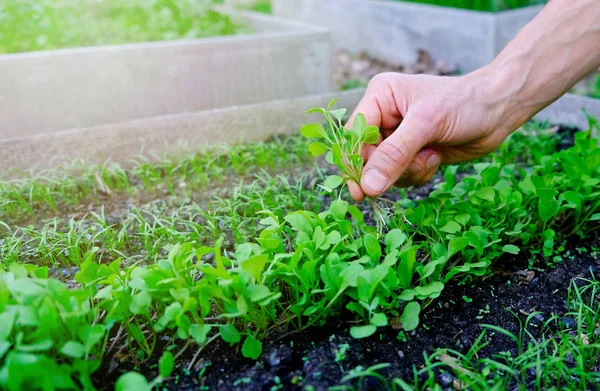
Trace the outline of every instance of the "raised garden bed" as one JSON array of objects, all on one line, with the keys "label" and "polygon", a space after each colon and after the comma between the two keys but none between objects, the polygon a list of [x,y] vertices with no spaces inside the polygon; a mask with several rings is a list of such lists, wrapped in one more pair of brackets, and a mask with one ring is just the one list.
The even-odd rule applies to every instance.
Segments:
[{"label": "raised garden bed", "polygon": [[442,61],[434,61],[430,54],[422,50],[418,54],[417,62],[412,64],[398,63],[393,64],[373,57],[364,52],[353,54],[343,50],[337,50],[333,59],[334,74],[333,78],[336,89],[343,90],[348,90],[358,88],[365,88],[372,77],[379,73],[388,72],[397,72],[411,74],[451,75],[456,72]]},{"label": "raised garden bed", "polygon": [[[149,156],[162,153],[166,150],[176,151],[179,147],[201,148],[205,145],[263,140],[280,132],[292,132],[310,118],[303,111],[314,106],[323,106],[334,97],[339,97],[339,105],[354,109],[364,94],[364,89],[354,89],[349,91],[302,97],[242,106],[174,115],[66,131],[18,137],[0,141],[3,157],[0,161],[0,172],[6,176],[19,171],[28,170],[38,171],[45,168],[54,167],[80,159],[93,162],[111,161],[125,163],[143,154]],[[586,128],[589,121],[582,109],[586,109],[591,116],[600,117],[600,100],[567,94],[534,117],[539,120]]]},{"label": "raised garden bed", "polygon": [[600,99],[600,69],[586,77],[574,86],[572,92],[579,95],[588,96],[593,98]]},{"label": "raised garden bed", "polygon": [[208,144],[234,143],[244,141],[262,140],[280,132],[295,132],[309,117],[303,112],[314,105],[324,105],[335,96],[340,98],[340,103],[350,108],[356,106],[362,95],[362,89],[343,93],[316,95],[220,109],[210,110],[117,123],[108,125],[57,132],[45,132],[41,134],[15,136],[5,140],[0,140],[0,148],[3,152],[0,162],[0,174],[16,170],[39,170],[71,162],[77,159],[99,162],[109,160],[115,162],[125,163],[143,154],[149,156],[168,150],[174,152],[180,147],[201,148]]},{"label": "raised garden bed", "polygon": [[285,21],[262,14],[242,12],[232,16],[255,32],[244,35],[84,48],[0,55],[0,140],[139,119],[233,106],[328,92],[331,87],[330,53],[329,36],[325,30],[290,21]]},{"label": "raised garden bed", "polygon": [[555,102],[537,114],[535,118],[553,123],[557,123],[566,124],[584,129],[588,126],[589,116],[597,118],[600,118],[600,99],[569,93],[561,97]]},{"label": "raised garden bed", "polygon": [[533,6],[494,13],[481,12],[406,2],[379,0],[273,0],[273,11],[276,16],[312,23],[329,28],[332,32],[334,47],[354,52],[364,51],[378,58],[392,62],[414,63],[419,50],[426,50],[436,59],[441,59],[463,72],[471,71],[489,63],[517,33],[521,28],[535,17],[542,6]]},{"label": "raised garden bed", "polygon": [[[392,208],[384,237],[373,242],[375,222],[369,204],[351,205],[318,185],[333,186],[324,177],[338,171],[307,156],[307,140],[294,137],[139,162],[128,168],[115,165],[95,166],[75,176],[67,172],[47,172],[40,177],[1,182],[0,202],[0,305],[0,386],[13,390],[61,384],[65,388],[110,388],[117,382],[117,390],[147,390],[147,380],[170,389],[270,390],[275,389],[411,389],[496,389],[564,387],[568,389],[592,390],[600,379],[599,283],[593,279],[598,271],[599,190],[598,147],[587,135],[570,128],[529,124],[495,153],[476,162],[446,169],[429,186],[386,194]],[[361,290],[359,275],[368,280],[380,302],[361,315],[360,297],[371,293]],[[215,292],[228,295],[258,281],[269,287],[241,290],[248,305],[244,311]],[[451,260],[440,271],[442,291],[425,282],[439,279],[423,268],[443,259]],[[423,307],[416,319],[405,303],[419,301]],[[350,236],[330,243],[330,233],[339,230]],[[376,332],[367,338],[363,327],[377,321]],[[307,284],[307,302],[295,295]],[[209,313],[199,314],[206,302],[192,299],[212,302]],[[324,242],[314,225],[324,226]],[[326,211],[305,221],[298,217]],[[405,261],[414,258],[415,264],[407,271]],[[89,299],[93,306],[76,305]],[[371,278],[385,277],[375,285]],[[269,257],[263,265],[261,253]]]}]

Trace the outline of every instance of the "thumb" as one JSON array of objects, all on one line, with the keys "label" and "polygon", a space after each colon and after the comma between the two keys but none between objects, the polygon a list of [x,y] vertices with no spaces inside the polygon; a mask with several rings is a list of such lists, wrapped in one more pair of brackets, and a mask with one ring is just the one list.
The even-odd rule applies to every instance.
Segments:
[{"label": "thumb", "polygon": [[378,196],[390,188],[404,173],[407,169],[417,153],[426,145],[427,141],[425,136],[427,132],[419,122],[413,120],[408,116],[402,122],[397,130],[394,132],[375,149],[369,158],[362,172],[361,187],[365,194],[371,196]]}]

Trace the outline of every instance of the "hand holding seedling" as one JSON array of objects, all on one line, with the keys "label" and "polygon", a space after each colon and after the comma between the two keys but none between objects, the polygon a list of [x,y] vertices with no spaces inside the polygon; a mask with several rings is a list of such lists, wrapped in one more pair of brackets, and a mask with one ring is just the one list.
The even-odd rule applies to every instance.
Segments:
[{"label": "hand holding seedling", "polygon": [[381,139],[374,145],[364,145],[362,152],[365,163],[359,185],[349,181],[350,192],[357,201],[369,196],[379,196],[393,185],[404,186],[424,184],[433,177],[440,164],[461,162],[482,156],[496,149],[509,134],[572,87],[575,83],[600,65],[600,3],[596,0],[585,0],[574,2],[567,0],[553,0],[530,22],[491,64],[467,75],[459,77],[445,77],[388,73],[381,74],[372,79],[363,98],[346,126],[352,128],[358,113],[362,113],[368,124],[381,128]]},{"label": "hand holding seedling", "polygon": [[382,135],[376,145],[366,145],[362,152],[366,162],[359,187],[354,183],[349,183],[351,194],[357,200],[361,200],[366,196],[378,196],[393,185],[401,186],[422,185],[431,179],[442,163],[450,163],[473,159],[491,152],[503,141],[510,131],[500,120],[499,116],[484,98],[477,82],[469,77],[461,78],[452,78],[422,75],[408,75],[391,73],[377,75],[371,81],[365,95],[351,117],[347,126],[352,126],[359,112],[363,114],[368,124],[378,126]]}]

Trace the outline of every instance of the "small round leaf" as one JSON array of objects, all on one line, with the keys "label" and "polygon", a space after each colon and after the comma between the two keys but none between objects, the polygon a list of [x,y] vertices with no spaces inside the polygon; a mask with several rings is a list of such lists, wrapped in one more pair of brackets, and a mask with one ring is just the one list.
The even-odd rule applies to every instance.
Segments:
[{"label": "small round leaf", "polygon": [[357,326],[351,327],[350,332],[351,336],[356,339],[366,338],[372,335],[376,332],[377,328],[375,325],[366,325],[364,326]]},{"label": "small round leaf", "polygon": [[244,357],[256,360],[261,355],[262,351],[262,343],[255,338],[255,337],[250,335],[246,338],[242,347],[242,353]]}]

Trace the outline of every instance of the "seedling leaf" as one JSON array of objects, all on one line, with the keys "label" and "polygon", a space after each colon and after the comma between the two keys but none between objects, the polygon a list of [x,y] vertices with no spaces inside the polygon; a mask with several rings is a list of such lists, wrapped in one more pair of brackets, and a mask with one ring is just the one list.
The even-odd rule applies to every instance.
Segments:
[{"label": "seedling leaf", "polygon": [[151,389],[148,382],[144,376],[136,372],[129,372],[121,376],[120,376],[115,385],[115,391],[151,391]]},{"label": "seedling leaf", "polygon": [[244,357],[249,358],[255,360],[259,358],[262,352],[262,343],[253,336],[249,335],[245,340],[242,347],[242,353]]},{"label": "seedling leaf", "polygon": [[411,331],[417,328],[419,323],[419,319],[420,307],[419,303],[415,302],[410,302],[406,304],[406,305],[400,318],[402,325],[403,329],[407,331]]},{"label": "seedling leaf", "polygon": [[330,150],[331,149],[321,142],[315,141],[316,142],[312,142],[308,147],[308,150],[311,154],[312,155],[316,157],[320,156]]},{"label": "seedling leaf", "polygon": [[233,325],[229,323],[224,326],[220,328],[220,334],[222,339],[227,342],[231,344],[239,343],[241,339],[241,335],[240,334],[237,330],[234,325]]},{"label": "seedling leaf", "polygon": [[502,251],[505,252],[513,254],[518,254],[520,251],[519,247],[510,244],[508,245],[503,246]]},{"label": "seedling leaf", "polygon": [[377,330],[377,326],[373,325],[366,325],[362,326],[357,326],[351,327],[350,332],[351,336],[356,339],[360,339],[369,337],[373,335]]},{"label": "seedling leaf", "polygon": [[173,354],[169,351],[165,351],[159,360],[159,373],[162,378],[168,378],[171,374],[173,370],[174,366],[174,358]]},{"label": "seedling leaf", "polygon": [[335,189],[340,186],[343,182],[343,178],[337,175],[330,175],[332,176],[327,177],[325,181],[324,182],[324,186],[331,190]]},{"label": "seedling leaf", "polygon": [[324,128],[321,124],[309,124],[303,126],[300,131],[303,136],[307,138],[310,138],[325,139],[328,137]]}]

